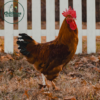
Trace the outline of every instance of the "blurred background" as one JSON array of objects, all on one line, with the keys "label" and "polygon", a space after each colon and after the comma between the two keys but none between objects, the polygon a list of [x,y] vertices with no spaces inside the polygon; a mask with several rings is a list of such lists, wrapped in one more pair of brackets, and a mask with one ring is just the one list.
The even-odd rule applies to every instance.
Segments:
[{"label": "blurred background", "polygon": [[[7,41],[8,44],[13,43],[14,47],[14,52],[13,54],[5,53],[4,50],[5,39],[4,34],[2,35],[0,37],[0,100],[77,100],[100,100],[100,35],[96,36],[95,42],[96,44],[96,53],[92,54],[87,54],[87,36],[82,36],[82,54],[75,55],[71,61],[65,67],[59,75],[59,77],[55,80],[57,85],[62,90],[58,91],[51,90],[49,95],[47,94],[41,93],[44,91],[40,91],[38,83],[42,82],[40,73],[34,69],[32,65],[26,61],[25,57],[19,53],[18,46],[16,43],[17,39],[17,36],[13,36],[13,41],[9,42]],[[32,0],[27,0],[27,30],[30,31],[32,30]],[[45,30],[46,28],[46,0],[41,0],[41,29]],[[82,0],[82,31],[87,29],[87,17],[86,19],[87,13],[87,7],[86,0]],[[96,21],[95,19],[96,30],[99,29],[99,34],[100,32],[100,0],[94,0],[95,2],[95,11]],[[60,16],[59,16],[61,12],[59,11],[60,7],[60,0],[55,0],[55,29],[59,30],[59,24]],[[4,4],[4,0],[0,0],[0,35],[2,32],[4,33],[4,21],[1,16],[1,11],[2,7]],[[17,30],[19,29],[18,24],[13,24],[13,30],[18,32],[19,33]],[[42,43],[46,42],[46,36],[41,36],[41,41]],[[73,9],[73,0],[69,0],[69,7],[70,5]],[[14,16],[14,23],[18,22],[18,18]],[[18,6],[18,2],[14,2],[14,6]],[[67,97],[69,96],[73,97],[70,99]],[[23,2],[26,0],[22,0]],[[9,0],[7,1],[12,1],[10,0]],[[20,3],[21,0],[19,0]],[[92,0],[91,0],[89,1],[94,1]]]},{"label": "blurred background", "polygon": [[[41,21],[46,21],[46,0],[41,0]],[[86,4],[86,0],[82,0],[82,21],[84,22],[88,21],[86,20],[87,18],[86,17],[87,13],[86,10],[87,12],[86,8],[87,10]],[[27,16],[29,22],[30,21],[32,20],[32,2],[31,4],[32,0],[26,0],[28,1],[27,6],[28,11],[27,9],[28,16],[27,14],[28,18]],[[96,4],[95,2],[96,6],[96,22],[99,22],[100,20],[100,12],[99,14],[100,10],[100,0],[95,0]],[[55,21],[59,21],[59,0],[55,0]],[[0,0],[0,12],[1,10],[1,9],[4,4],[4,0]],[[69,0],[69,6],[73,7],[73,0]],[[1,17],[1,13],[0,15],[0,19],[3,19]],[[15,20],[18,18],[14,18]],[[14,4],[17,5],[17,3]],[[17,1],[19,0],[15,0]]]},{"label": "blurred background", "polygon": [[[30,30],[32,29],[32,0],[27,0],[27,29]],[[41,29],[46,29],[46,0],[41,0]],[[87,4],[86,0],[82,0],[82,29],[87,29],[87,6],[86,2]],[[60,18],[59,14],[60,16],[60,0],[55,0],[55,29],[59,29],[60,27],[59,22]],[[95,11],[96,21],[95,19],[96,25],[96,29],[100,29],[100,0],[95,0]],[[87,53],[87,36],[82,36],[82,53]],[[100,36],[96,36],[96,52],[100,52]],[[4,51],[4,37],[2,37],[4,36],[0,37],[0,48],[2,48],[1,51]],[[0,30],[4,30],[4,21],[1,16],[1,12],[0,14]],[[4,0],[0,0],[0,13],[1,11],[1,10],[4,4]],[[46,36],[41,36],[41,41],[42,43],[46,42]],[[73,8],[73,0],[67,0],[69,1],[68,3],[70,4],[67,4]],[[15,24],[13,25],[15,30],[19,29],[18,28],[18,24]],[[17,49],[16,45],[17,46],[15,43],[16,43],[16,39],[13,40],[15,40],[14,42],[14,50],[16,51],[15,49]],[[14,23],[18,21],[18,17],[14,17]],[[16,2],[14,2],[14,7],[15,5],[18,6],[18,3]],[[17,1],[19,0],[14,0]]]}]

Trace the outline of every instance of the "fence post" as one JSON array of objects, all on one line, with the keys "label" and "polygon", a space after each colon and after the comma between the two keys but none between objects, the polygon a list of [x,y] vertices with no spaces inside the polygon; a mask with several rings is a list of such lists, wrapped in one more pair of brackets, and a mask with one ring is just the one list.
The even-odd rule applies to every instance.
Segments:
[{"label": "fence post", "polygon": [[41,30],[41,1],[39,0],[32,0],[32,34],[33,40],[34,38],[37,42],[41,42],[41,32],[40,34]]},{"label": "fence post", "polygon": [[[4,20],[5,18],[4,23],[4,49],[5,53],[13,53],[13,24],[9,24],[12,23],[13,23],[13,17],[6,17],[5,15]],[[11,5],[13,5],[13,2],[6,3],[8,2],[8,0],[4,0],[4,4],[7,3],[4,7],[4,12],[5,12],[9,10]],[[6,22],[7,21],[11,22],[10,23]]]},{"label": "fence post", "polygon": [[46,36],[46,40],[47,42],[55,39],[55,0],[46,0],[46,29],[47,31]]},{"label": "fence post", "polygon": [[88,54],[92,53],[96,53],[96,38],[95,35],[96,37],[95,32],[95,27],[96,29],[95,22],[95,0],[87,0],[87,52]]},{"label": "fence post", "polygon": [[65,9],[68,9],[68,0],[60,0],[60,26],[61,26],[64,19],[64,16],[62,14],[63,11],[65,11]]},{"label": "fence post", "polygon": [[76,54],[81,53],[82,53],[82,0],[73,0],[73,7],[76,11],[77,16],[76,21],[78,29],[78,36],[79,40],[77,48]]},{"label": "fence post", "polygon": [[[24,13],[23,19],[18,23],[18,27],[19,33],[27,33],[27,0],[22,1],[24,0],[22,0],[17,1],[21,4],[22,4],[22,6],[20,6],[18,3],[18,12],[21,12],[23,16]],[[18,20],[20,20],[20,17],[18,17]],[[24,10],[22,9],[24,8]],[[23,6],[23,8],[22,7]]]}]

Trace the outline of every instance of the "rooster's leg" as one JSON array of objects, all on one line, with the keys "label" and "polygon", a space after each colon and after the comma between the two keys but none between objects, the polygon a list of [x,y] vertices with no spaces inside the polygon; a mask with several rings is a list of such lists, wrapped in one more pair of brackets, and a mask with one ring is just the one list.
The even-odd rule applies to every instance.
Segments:
[{"label": "rooster's leg", "polygon": [[[48,89],[48,91],[50,86],[47,82],[47,80],[43,74],[41,74],[42,76],[42,84],[39,84],[39,88],[41,89],[45,88],[44,89]],[[48,88],[46,88],[46,87],[47,87]]]},{"label": "rooster's leg", "polygon": [[42,77],[43,81],[42,80],[44,89],[47,85],[48,91],[50,86],[47,82],[47,80],[43,74],[42,73]]},{"label": "rooster's leg", "polygon": [[45,88],[46,87],[45,76],[42,74],[41,73],[42,77],[42,84],[39,84],[39,88],[42,89],[40,88]]},{"label": "rooster's leg", "polygon": [[42,77],[43,81],[41,82],[43,82],[43,86],[46,86],[45,77],[42,73]]},{"label": "rooster's leg", "polygon": [[54,89],[58,91],[59,90],[60,90],[55,84],[52,80],[52,85]]}]

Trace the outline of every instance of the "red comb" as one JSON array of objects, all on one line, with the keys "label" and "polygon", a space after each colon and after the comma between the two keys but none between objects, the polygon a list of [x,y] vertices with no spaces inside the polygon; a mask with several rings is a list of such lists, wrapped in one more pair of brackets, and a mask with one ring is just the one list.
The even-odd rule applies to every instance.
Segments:
[{"label": "red comb", "polygon": [[75,10],[71,8],[71,5],[67,11],[67,8],[65,12],[64,10],[62,14],[64,17],[67,17],[67,15],[70,15],[74,18],[76,18],[76,11]]}]

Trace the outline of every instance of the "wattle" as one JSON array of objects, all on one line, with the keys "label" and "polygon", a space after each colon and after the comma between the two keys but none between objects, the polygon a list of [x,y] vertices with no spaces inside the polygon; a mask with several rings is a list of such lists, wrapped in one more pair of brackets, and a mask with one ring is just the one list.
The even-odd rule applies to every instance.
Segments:
[{"label": "wattle", "polygon": [[78,27],[77,26],[75,22],[76,21],[73,21],[69,23],[71,29],[74,30]]}]

